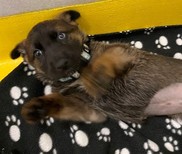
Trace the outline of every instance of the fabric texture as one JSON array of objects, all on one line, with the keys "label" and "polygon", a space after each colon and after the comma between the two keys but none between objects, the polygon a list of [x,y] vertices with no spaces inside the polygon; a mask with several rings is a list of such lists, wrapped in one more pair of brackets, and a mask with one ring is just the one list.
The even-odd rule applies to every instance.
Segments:
[{"label": "fabric texture", "polygon": [[[22,105],[32,98],[38,96],[50,93],[51,89],[50,85],[44,85],[34,77],[35,72],[32,67],[23,62],[3,80],[0,83],[0,153],[5,154],[167,154],[171,153],[180,154],[182,153],[182,120],[179,119],[175,120],[165,116],[157,117],[152,117],[146,120],[143,124],[139,124],[108,119],[106,122],[98,124],[90,123],[82,123],[66,121],[61,121],[48,117],[45,119],[34,125],[27,124],[22,118],[20,112]],[[109,34],[90,36],[91,39],[101,41],[106,41],[107,43],[116,41],[129,43],[133,47],[148,51],[154,54],[160,54],[177,58],[182,59],[182,26],[174,26],[168,27],[148,28],[141,30],[120,32]]]}]

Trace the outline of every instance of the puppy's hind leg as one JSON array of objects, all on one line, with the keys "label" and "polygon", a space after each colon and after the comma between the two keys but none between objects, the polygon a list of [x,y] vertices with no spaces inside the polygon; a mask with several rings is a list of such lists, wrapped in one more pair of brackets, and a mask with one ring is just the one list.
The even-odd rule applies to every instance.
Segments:
[{"label": "puppy's hind leg", "polygon": [[22,111],[21,113],[24,119],[29,123],[34,123],[41,120],[43,118],[50,116],[57,119],[64,120],[77,121],[81,121],[88,122],[86,121],[95,122],[101,122],[105,121],[106,117],[101,113],[95,110],[88,106],[88,104],[77,95],[62,96],[60,93],[55,93],[48,95],[34,98],[27,103],[22,107]]}]

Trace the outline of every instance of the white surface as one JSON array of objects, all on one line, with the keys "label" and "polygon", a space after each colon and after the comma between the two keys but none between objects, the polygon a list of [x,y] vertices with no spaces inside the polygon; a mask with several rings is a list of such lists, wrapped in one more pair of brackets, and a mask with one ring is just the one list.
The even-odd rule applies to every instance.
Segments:
[{"label": "white surface", "polygon": [[97,1],[99,0],[0,0],[0,16],[6,16],[14,14],[18,14],[24,12],[28,12],[37,10],[41,10],[50,8],[54,8],[64,6],[79,4],[91,2]]}]

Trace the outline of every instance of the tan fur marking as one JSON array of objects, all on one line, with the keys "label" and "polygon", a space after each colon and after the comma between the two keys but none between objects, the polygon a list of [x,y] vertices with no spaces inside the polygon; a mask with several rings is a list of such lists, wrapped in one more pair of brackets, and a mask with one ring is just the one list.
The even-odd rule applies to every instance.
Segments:
[{"label": "tan fur marking", "polygon": [[96,58],[94,60],[91,64],[90,67],[86,67],[88,68],[84,70],[83,77],[81,79],[85,88],[89,94],[95,98],[99,97],[99,95],[101,95],[109,88],[111,80],[115,78],[115,77],[119,75],[123,75],[126,73],[122,74],[125,68],[126,70],[128,65],[128,64],[133,62],[135,58],[134,56],[130,56],[122,51],[123,49],[120,47],[112,47],[108,49],[103,53],[103,54]]},{"label": "tan fur marking", "polygon": [[129,54],[124,53],[123,49],[120,47],[114,47],[107,49],[103,54],[96,59],[95,60],[92,64],[92,71],[94,72],[98,72],[98,69],[101,67],[106,68],[103,70],[105,70],[104,74],[106,74],[111,77],[114,78],[116,77],[118,71],[122,71],[127,64],[133,60],[134,60],[134,57],[127,55]]}]

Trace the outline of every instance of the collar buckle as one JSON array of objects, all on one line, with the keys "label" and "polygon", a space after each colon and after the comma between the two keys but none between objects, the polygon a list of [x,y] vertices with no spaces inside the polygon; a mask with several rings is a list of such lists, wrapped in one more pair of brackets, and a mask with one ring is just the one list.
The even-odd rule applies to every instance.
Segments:
[{"label": "collar buckle", "polygon": [[81,55],[84,60],[85,61],[89,61],[91,57],[89,48],[87,44],[85,42],[83,45],[83,49]]}]

